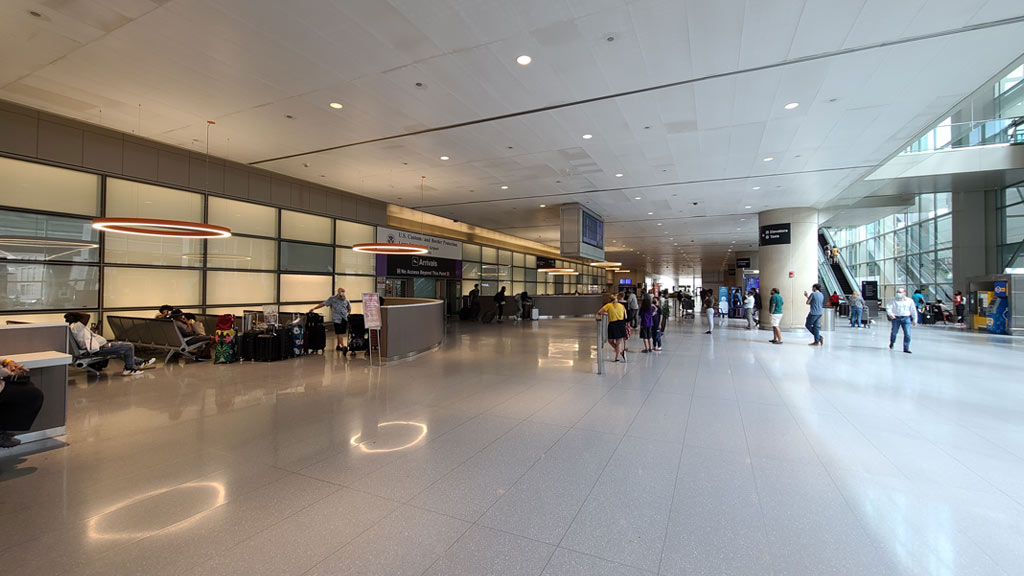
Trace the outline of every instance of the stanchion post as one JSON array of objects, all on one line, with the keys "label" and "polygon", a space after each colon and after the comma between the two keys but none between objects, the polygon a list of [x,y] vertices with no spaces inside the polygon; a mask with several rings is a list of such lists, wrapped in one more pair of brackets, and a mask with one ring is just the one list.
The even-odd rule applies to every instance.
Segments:
[{"label": "stanchion post", "polygon": [[603,348],[606,342],[608,321],[608,317],[605,315],[599,315],[596,322],[598,332],[597,337],[597,372],[600,376],[605,373],[605,362]]}]

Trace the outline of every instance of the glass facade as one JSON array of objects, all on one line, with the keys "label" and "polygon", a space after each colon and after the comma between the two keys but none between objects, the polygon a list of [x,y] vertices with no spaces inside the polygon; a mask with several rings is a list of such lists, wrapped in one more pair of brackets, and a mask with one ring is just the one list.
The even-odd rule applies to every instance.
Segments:
[{"label": "glass facade", "polygon": [[910,292],[919,289],[931,300],[951,301],[953,293],[952,242],[952,200],[950,192],[918,195],[914,204],[903,211],[866,225],[833,231],[833,238],[857,281],[878,281],[881,297],[886,301],[893,296],[897,286],[907,287]]},{"label": "glass facade", "polygon": [[1007,188],[999,195],[997,208],[998,236],[998,244],[997,249],[999,270],[1002,271],[1009,268],[1018,269],[1024,269],[1024,224],[1024,181],[1014,186]]}]

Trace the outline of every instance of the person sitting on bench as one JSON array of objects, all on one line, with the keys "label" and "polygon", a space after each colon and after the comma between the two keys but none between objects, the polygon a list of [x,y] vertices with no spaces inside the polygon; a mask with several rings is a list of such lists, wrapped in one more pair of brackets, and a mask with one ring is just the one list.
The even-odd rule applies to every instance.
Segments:
[{"label": "person sitting on bench", "polygon": [[36,387],[28,378],[28,369],[10,359],[0,359],[0,448],[10,448],[18,445],[21,441],[13,435],[13,431],[24,432],[30,429],[43,404],[44,398],[43,392]]},{"label": "person sitting on bench", "polygon": [[144,361],[135,358],[134,345],[128,342],[109,342],[101,336],[92,332],[86,325],[91,319],[90,315],[85,313],[71,312],[64,315],[65,319],[69,324],[71,335],[79,347],[90,354],[94,354],[98,352],[113,353],[123,360],[125,366],[121,376],[128,376],[141,374],[142,369],[151,366],[155,363],[155,357]]},{"label": "person sitting on bench", "polygon": [[186,344],[190,345],[200,342],[207,342],[208,346],[198,349],[195,354],[197,361],[202,361],[207,359],[211,356],[213,343],[213,338],[207,335],[202,322],[197,321],[196,316],[192,313],[183,313],[180,309],[176,309],[171,312],[171,317],[174,321],[175,325],[178,330],[186,340]]}]

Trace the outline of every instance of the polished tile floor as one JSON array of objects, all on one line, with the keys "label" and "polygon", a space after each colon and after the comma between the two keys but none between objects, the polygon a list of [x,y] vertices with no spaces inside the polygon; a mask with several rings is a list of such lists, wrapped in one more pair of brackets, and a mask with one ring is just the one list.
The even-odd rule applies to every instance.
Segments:
[{"label": "polished tile floor", "polygon": [[332,353],[273,364],[167,366],[138,377],[90,380],[73,373],[66,447],[0,461],[0,565],[8,575],[277,575],[643,575],[1012,575],[1024,567],[1024,343],[933,328],[915,330],[914,356],[888,351],[883,331],[837,328],[821,350],[807,347],[807,334],[786,334],[786,346],[769,346],[766,333],[728,327],[706,337],[699,322],[672,320],[661,354],[630,353],[629,365],[608,364],[605,376],[594,374],[593,319],[455,327],[442,350],[382,369]]}]

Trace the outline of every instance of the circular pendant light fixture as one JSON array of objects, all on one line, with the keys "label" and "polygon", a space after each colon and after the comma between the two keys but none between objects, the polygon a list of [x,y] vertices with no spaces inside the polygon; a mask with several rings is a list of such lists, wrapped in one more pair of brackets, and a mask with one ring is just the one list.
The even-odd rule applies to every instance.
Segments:
[{"label": "circular pendant light fixture", "polygon": [[225,238],[231,236],[231,230],[227,228],[210,224],[182,221],[142,218],[97,218],[92,221],[92,228],[106,232],[111,232],[132,235],[162,237],[193,238],[197,239],[210,238]]},{"label": "circular pendant light fixture", "polygon": [[429,249],[425,246],[412,244],[394,243],[388,243],[362,243],[353,245],[352,249],[358,252],[388,255],[412,255],[425,254],[429,253]]}]

